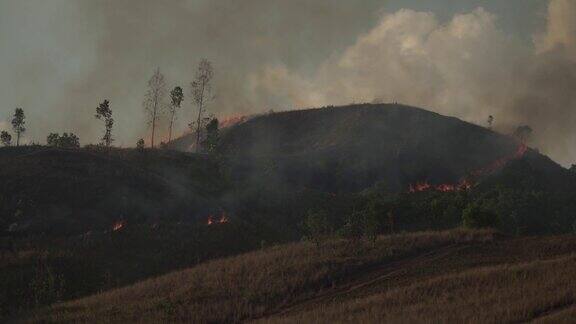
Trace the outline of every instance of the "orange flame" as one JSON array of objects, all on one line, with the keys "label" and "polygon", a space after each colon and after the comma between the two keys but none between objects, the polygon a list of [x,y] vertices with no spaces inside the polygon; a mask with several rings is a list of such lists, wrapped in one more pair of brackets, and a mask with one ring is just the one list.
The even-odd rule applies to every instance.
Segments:
[{"label": "orange flame", "polygon": [[206,225],[211,226],[209,225],[220,224],[228,223],[229,221],[229,219],[226,213],[226,212],[223,211],[220,216],[220,218],[216,220],[212,215],[209,215],[207,221]]},{"label": "orange flame", "polygon": [[112,229],[112,231],[118,231],[122,229],[125,225],[126,222],[124,221],[117,221],[117,222],[113,224]]},{"label": "orange flame", "polygon": [[[442,192],[451,192],[468,190],[473,186],[469,179],[464,178],[456,184],[448,184],[432,185],[427,182],[419,182],[409,185],[409,192],[412,193],[421,192],[431,190]],[[492,173],[502,168],[510,161],[522,158],[528,150],[528,147],[523,143],[521,143],[514,154],[498,159],[487,166],[471,172],[471,176],[478,177]]]}]

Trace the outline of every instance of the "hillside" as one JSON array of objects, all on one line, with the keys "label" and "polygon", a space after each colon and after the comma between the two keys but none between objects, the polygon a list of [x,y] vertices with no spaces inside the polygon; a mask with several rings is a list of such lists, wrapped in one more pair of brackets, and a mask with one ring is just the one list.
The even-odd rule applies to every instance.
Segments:
[{"label": "hillside", "polygon": [[[511,138],[472,124],[417,108],[399,105],[383,104],[375,105],[366,104],[349,106],[281,112],[256,117],[228,129],[222,136],[221,152],[237,160],[236,174],[248,178],[262,178],[298,188],[313,188],[329,192],[360,191],[383,180],[391,191],[407,190],[410,184],[425,182],[435,185],[458,182],[464,177],[479,171],[483,173],[497,162],[511,159],[518,154],[521,145]],[[561,166],[551,163],[544,166],[558,173]],[[536,159],[545,158],[530,149],[526,154],[531,155]]]},{"label": "hillside", "polygon": [[321,323],[348,322],[456,322],[479,323],[524,322],[534,320],[538,322],[568,322],[576,312],[573,274],[576,269],[576,238],[572,236],[513,238],[502,237],[491,231],[456,231],[447,232],[430,232],[380,237],[374,245],[358,245],[340,241],[327,242],[318,249],[307,242],[275,247],[239,256],[210,262],[192,268],[86,298],[53,306],[26,317],[23,321],[78,322],[193,322],[197,323],[251,321],[266,323],[316,322]]},{"label": "hillside", "polygon": [[[0,228],[6,229],[13,223],[12,229],[19,231],[57,233],[82,233],[92,230],[109,229],[113,223],[120,221],[151,223],[168,218],[175,220],[209,208],[211,196],[217,188],[214,166],[208,159],[171,151],[144,151],[114,149],[110,152],[89,149],[73,150],[64,150],[45,147],[0,148]],[[208,184],[209,180],[215,183]]]}]

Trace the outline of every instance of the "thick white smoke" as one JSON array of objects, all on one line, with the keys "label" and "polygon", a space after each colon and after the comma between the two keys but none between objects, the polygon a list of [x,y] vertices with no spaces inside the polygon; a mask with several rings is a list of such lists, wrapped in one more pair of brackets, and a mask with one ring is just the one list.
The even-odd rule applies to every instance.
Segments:
[{"label": "thick white smoke", "polygon": [[529,46],[498,29],[497,17],[481,8],[469,13],[455,15],[447,24],[441,24],[433,13],[405,10],[384,14],[376,26],[366,34],[359,36],[355,44],[324,62],[315,75],[309,78],[290,72],[283,66],[267,66],[251,77],[259,93],[267,92],[269,97],[277,96],[301,106],[313,106],[354,102],[399,102],[419,106],[481,124],[491,115],[495,117],[498,131],[508,132],[520,124],[528,124],[535,130],[532,144],[566,165],[576,160],[576,130],[572,127],[576,121],[576,93],[570,89],[576,88],[576,67],[574,63],[576,48],[576,2],[565,0],[552,0],[550,4],[547,29],[535,37],[534,46]]}]

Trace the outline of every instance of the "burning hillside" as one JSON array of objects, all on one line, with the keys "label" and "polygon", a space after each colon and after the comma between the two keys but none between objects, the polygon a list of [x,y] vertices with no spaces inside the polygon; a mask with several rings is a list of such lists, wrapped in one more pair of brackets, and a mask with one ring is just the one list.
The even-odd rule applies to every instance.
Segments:
[{"label": "burning hillside", "polygon": [[432,185],[426,181],[422,182],[418,182],[415,184],[410,184],[408,192],[412,193],[421,192],[435,190],[433,191],[446,192],[463,191],[471,188],[477,178],[491,174],[501,169],[509,162],[523,157],[528,150],[527,144],[521,143],[513,154],[500,158],[496,160],[487,166],[470,172],[470,176],[464,178],[455,184],[446,184]]}]

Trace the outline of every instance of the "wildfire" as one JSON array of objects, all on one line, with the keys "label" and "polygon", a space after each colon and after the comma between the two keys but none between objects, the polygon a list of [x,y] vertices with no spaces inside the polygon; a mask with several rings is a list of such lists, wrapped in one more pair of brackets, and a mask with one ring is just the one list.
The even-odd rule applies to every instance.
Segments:
[{"label": "wildfire", "polygon": [[[432,190],[443,192],[447,192],[464,191],[470,189],[472,186],[472,182],[468,179],[465,178],[456,184],[446,184],[432,185],[427,182],[418,182],[409,186],[409,192],[411,193],[422,192]],[[477,177],[490,174],[502,168],[510,161],[522,158],[528,150],[527,144],[521,143],[514,154],[498,159],[487,166],[471,172],[471,176]]]},{"label": "wildfire", "polygon": [[473,185],[466,179],[462,179],[459,183],[455,184],[446,184],[432,185],[427,182],[419,182],[413,185],[411,184],[409,188],[409,193],[413,193],[426,191],[433,190],[441,192],[447,192],[464,191],[470,189]]},{"label": "wildfire", "polygon": [[112,227],[112,231],[118,231],[125,227],[126,222],[124,221],[118,221],[114,223]]},{"label": "wildfire", "polygon": [[249,116],[233,116],[231,117],[227,117],[222,119],[219,123],[219,127],[221,128],[225,128],[233,126],[237,124],[239,124],[248,120],[249,118]]},{"label": "wildfire", "polygon": [[216,219],[211,215],[208,216],[207,223],[206,223],[208,226],[216,224],[221,224],[228,223],[229,221],[229,219],[226,213],[226,212],[223,211],[218,219]]}]

